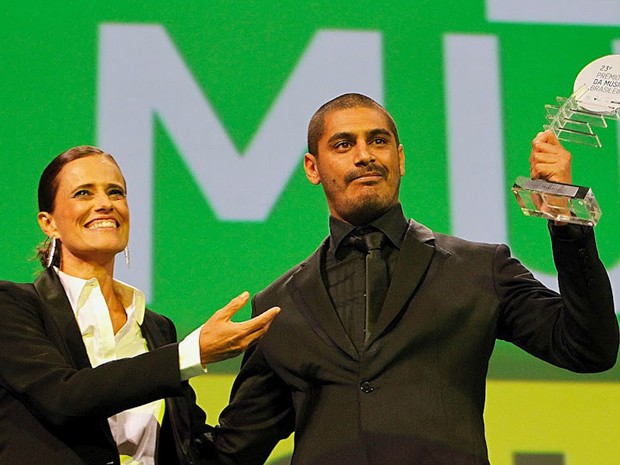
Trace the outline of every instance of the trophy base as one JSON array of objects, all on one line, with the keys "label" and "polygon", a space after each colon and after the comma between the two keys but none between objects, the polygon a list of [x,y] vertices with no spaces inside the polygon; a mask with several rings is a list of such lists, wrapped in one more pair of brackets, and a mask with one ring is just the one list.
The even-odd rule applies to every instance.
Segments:
[{"label": "trophy base", "polygon": [[511,189],[525,215],[544,218],[556,221],[591,226],[595,226],[598,222],[602,213],[591,189],[587,187],[556,183],[540,180],[535,180],[521,176],[517,178]]}]

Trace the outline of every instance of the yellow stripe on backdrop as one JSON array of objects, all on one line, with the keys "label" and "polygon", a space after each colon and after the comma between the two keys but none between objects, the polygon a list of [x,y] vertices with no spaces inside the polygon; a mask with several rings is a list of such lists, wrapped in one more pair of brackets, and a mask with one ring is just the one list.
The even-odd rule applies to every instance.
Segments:
[{"label": "yellow stripe on backdrop", "polygon": [[620,431],[620,383],[549,382],[488,381],[485,420],[491,463],[495,465],[514,465],[514,453],[563,453],[565,465],[620,465],[619,435]]},{"label": "yellow stripe on backdrop", "polygon": [[[515,465],[515,454],[563,454],[565,465],[620,465],[619,435],[620,431],[620,383],[549,382],[496,381],[492,380],[487,383],[487,400],[485,418],[490,457],[492,465]],[[210,423],[215,423],[222,409],[226,406],[234,375],[205,375],[191,381],[198,396],[198,403],[208,414]],[[293,442],[292,437],[279,444],[271,457],[272,461],[285,457],[292,451]]]}]

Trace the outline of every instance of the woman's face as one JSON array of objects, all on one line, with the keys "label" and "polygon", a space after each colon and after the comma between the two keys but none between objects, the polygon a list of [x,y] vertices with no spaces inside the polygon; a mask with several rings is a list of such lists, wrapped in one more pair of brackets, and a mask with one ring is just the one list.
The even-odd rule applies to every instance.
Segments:
[{"label": "woman's face", "polygon": [[53,212],[39,212],[39,223],[46,235],[60,239],[62,246],[62,269],[66,264],[80,262],[96,262],[100,264],[113,263],[115,255],[127,246],[129,231],[129,212],[126,196],[126,188],[123,176],[115,163],[108,156],[96,154],[69,162],[60,172],[57,179],[58,185]]}]

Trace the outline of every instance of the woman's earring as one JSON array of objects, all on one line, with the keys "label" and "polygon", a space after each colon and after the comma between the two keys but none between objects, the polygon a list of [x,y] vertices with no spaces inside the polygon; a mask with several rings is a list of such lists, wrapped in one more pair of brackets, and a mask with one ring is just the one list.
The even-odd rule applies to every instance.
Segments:
[{"label": "woman's earring", "polygon": [[48,268],[52,266],[53,264],[56,251],[56,246],[57,244],[56,237],[52,237],[51,240],[51,244],[49,248],[48,247],[47,262],[46,267]]},{"label": "woman's earring", "polygon": [[130,256],[128,247],[126,246],[123,251],[124,253],[124,259],[127,267],[130,268]]}]

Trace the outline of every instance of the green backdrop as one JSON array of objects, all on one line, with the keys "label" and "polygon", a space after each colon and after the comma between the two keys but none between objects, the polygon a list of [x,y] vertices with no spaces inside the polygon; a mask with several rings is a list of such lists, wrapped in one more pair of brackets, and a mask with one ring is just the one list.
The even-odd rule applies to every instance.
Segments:
[{"label": "green backdrop", "polygon": [[[0,278],[30,282],[38,269],[32,259],[34,246],[44,238],[36,224],[36,187],[40,173],[51,157],[72,146],[90,143],[111,151],[123,167],[135,163],[128,190],[132,213],[149,201],[150,214],[132,222],[132,241],[149,243],[150,268],[139,262],[120,274],[131,283],[147,281],[149,306],[173,319],[184,336],[242,290],[257,291],[312,252],[327,232],[327,210],[321,190],[306,182],[301,163],[305,142],[299,121],[308,121],[310,104],[306,102],[302,115],[295,114],[295,102],[314,95],[320,104],[322,86],[339,79],[344,69],[375,83],[380,99],[395,117],[408,159],[401,197],[406,214],[438,231],[457,234],[484,226],[486,236],[471,239],[508,242],[514,254],[536,273],[551,276],[553,269],[545,221],[523,217],[509,189],[517,175],[527,174],[530,142],[545,122],[544,105],[571,93],[574,78],[584,65],[599,57],[620,51],[620,4],[617,0],[512,2],[505,0],[344,1],[196,1],[176,2],[153,0],[148,2],[36,1],[6,1],[0,13],[0,194],[5,237],[0,252]],[[575,183],[593,187],[604,214],[596,230],[601,257],[610,270],[614,288],[620,288],[620,215],[618,189],[618,123],[600,132],[603,149],[573,146]],[[213,121],[196,121],[180,96],[189,85],[165,76],[166,62],[146,70],[140,53],[132,58],[133,37],[143,38],[147,52],[150,38],[143,31],[160,31],[201,95],[194,105],[213,111]],[[505,344],[499,343],[491,367],[490,379],[527,380],[618,381],[620,370],[584,378],[545,365]],[[227,189],[219,201],[204,186],[217,180],[230,187],[242,183],[265,187],[277,177],[278,186],[262,218],[226,218],[214,208],[226,201]],[[162,109],[137,91],[121,98],[125,89],[113,87],[120,68],[126,79],[138,82],[137,88],[155,89],[175,110]],[[469,178],[482,205],[491,201],[491,209],[472,203],[465,222],[454,215],[464,211],[455,195],[465,191]],[[218,160],[230,159],[231,146],[240,159],[258,158],[257,166],[238,178],[233,164],[218,165]],[[135,33],[115,51],[106,51],[105,34],[122,30]],[[146,106],[148,130],[138,134],[132,114],[136,105]],[[338,33],[351,34],[353,55],[328,46],[332,32],[335,46],[342,40]],[[207,128],[215,120],[220,126],[214,134],[230,138],[223,156]],[[271,153],[286,152],[294,169],[283,174]],[[132,142],[145,147],[136,163],[133,153],[118,153],[113,147],[130,147]],[[213,366],[214,373],[235,373],[239,360]],[[183,141],[193,137],[205,142],[187,150]],[[274,116],[288,85],[287,108]],[[251,148],[253,139],[270,134],[260,149]],[[230,206],[254,200],[230,195]],[[262,124],[269,120],[274,126],[269,134]],[[322,47],[312,41],[324,32]],[[114,138],[125,130],[122,145]],[[250,309],[244,309],[238,318],[247,318]],[[202,169],[191,164],[200,157]],[[306,57],[308,69],[299,66]]]}]

